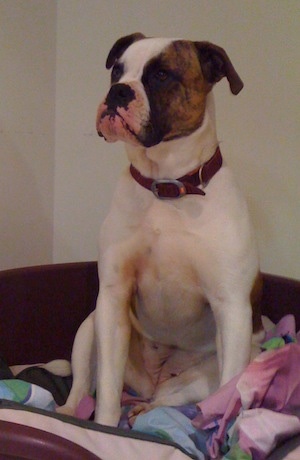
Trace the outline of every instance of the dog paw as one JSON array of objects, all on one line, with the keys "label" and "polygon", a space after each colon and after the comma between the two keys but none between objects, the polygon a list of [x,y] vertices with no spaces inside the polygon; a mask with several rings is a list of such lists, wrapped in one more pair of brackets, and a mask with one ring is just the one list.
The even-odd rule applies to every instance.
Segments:
[{"label": "dog paw", "polygon": [[152,409],[153,408],[151,404],[146,402],[142,402],[140,403],[139,403],[131,409],[128,413],[128,422],[131,427],[132,427],[137,417],[146,413]]},{"label": "dog paw", "polygon": [[56,412],[60,414],[74,416],[75,414],[75,409],[72,407],[68,405],[64,405],[56,408]]}]

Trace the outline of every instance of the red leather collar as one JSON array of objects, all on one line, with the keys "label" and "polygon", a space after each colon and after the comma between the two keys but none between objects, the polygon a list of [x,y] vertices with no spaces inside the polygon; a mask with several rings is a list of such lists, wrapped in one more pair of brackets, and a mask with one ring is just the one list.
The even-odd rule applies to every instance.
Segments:
[{"label": "red leather collar", "polygon": [[149,190],[151,190],[158,199],[177,199],[189,194],[205,195],[205,192],[201,189],[197,187],[200,185],[205,186],[219,170],[221,168],[223,160],[219,147],[218,146],[213,156],[205,163],[195,170],[188,174],[177,179],[164,179],[154,180],[144,176],[131,164],[130,167],[130,172],[132,176],[140,185]]}]

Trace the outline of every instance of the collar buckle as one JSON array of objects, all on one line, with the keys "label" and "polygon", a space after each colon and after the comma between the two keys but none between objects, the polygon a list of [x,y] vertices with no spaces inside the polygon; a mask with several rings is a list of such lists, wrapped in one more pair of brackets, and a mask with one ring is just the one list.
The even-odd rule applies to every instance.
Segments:
[{"label": "collar buckle", "polygon": [[154,180],[151,185],[151,190],[155,196],[157,198],[161,200],[174,199],[178,199],[186,195],[187,191],[185,185],[181,181],[173,179],[161,179],[157,180]]}]

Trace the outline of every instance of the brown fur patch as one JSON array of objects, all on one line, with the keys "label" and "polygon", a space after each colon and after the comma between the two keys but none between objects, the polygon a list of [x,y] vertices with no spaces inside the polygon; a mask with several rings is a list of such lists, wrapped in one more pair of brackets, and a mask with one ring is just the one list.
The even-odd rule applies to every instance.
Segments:
[{"label": "brown fur patch", "polygon": [[[206,97],[212,86],[204,79],[196,50],[194,44],[188,41],[175,41],[170,44],[160,55],[154,58],[146,65],[142,79],[150,104],[150,123],[156,131],[160,131],[160,137],[165,141],[188,135],[201,126],[204,117],[206,102]],[[159,80],[158,76],[161,71],[165,72],[166,78],[162,81]]]}]

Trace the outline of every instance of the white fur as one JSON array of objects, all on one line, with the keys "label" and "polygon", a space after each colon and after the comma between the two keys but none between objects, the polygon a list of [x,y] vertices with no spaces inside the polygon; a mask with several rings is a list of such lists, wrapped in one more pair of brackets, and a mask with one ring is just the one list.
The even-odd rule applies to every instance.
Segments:
[{"label": "white fur", "polygon": [[[119,180],[110,211],[102,227],[100,238],[99,268],[100,288],[96,309],[81,327],[76,338],[72,359],[74,378],[74,385],[66,407],[72,412],[83,395],[89,391],[92,384],[90,358],[93,352],[95,337],[97,353],[97,389],[96,422],[116,426],[120,416],[120,397],[124,381],[135,386],[145,397],[153,397],[152,406],[164,404],[181,404],[202,399],[221,384],[225,383],[246,366],[250,359],[252,328],[252,312],[249,296],[254,279],[259,269],[255,241],[245,202],[226,163],[205,188],[206,196],[190,195],[178,200],[159,201],[153,194],[136,183],[127,169]],[[218,144],[215,126],[213,97],[211,93],[207,99],[205,116],[202,126],[189,136],[163,143],[147,149],[141,146],[126,145],[126,151],[130,162],[144,175],[155,179],[180,177],[206,161],[213,155]],[[130,358],[130,340],[132,325],[130,315],[133,299],[135,303],[136,328],[155,342],[176,347],[176,351],[172,356],[170,364],[185,368],[179,375],[162,383],[153,394],[151,379],[141,369],[138,351],[136,361]],[[149,58],[159,52],[169,41],[154,41],[148,49],[142,42],[133,43],[123,55],[126,71],[122,81],[140,81],[142,69]]]},{"label": "white fur", "polygon": [[[156,39],[158,38],[148,38],[142,41],[137,41],[130,46],[124,53],[120,58],[120,62],[125,63],[125,75],[120,81],[120,83],[127,81],[140,81],[141,79],[145,63],[149,62],[152,58],[156,56],[164,50],[174,39],[164,38]],[[131,65],[126,65],[127,61]]]}]

